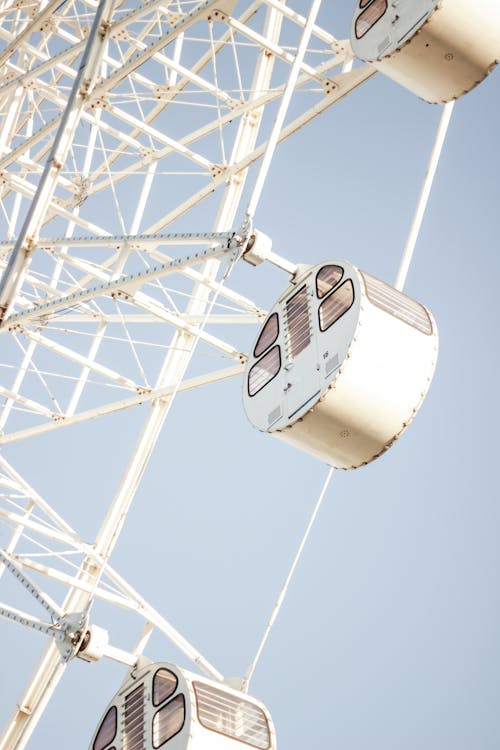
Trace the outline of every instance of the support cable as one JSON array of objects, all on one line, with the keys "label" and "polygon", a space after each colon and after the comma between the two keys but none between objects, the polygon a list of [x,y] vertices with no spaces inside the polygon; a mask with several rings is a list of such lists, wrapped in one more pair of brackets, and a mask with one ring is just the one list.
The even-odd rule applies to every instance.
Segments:
[{"label": "support cable", "polygon": [[420,230],[433,182],[448,129],[455,102],[451,101],[444,105],[435,140],[413,220],[408,237],[406,245],[403,251],[398,272],[394,286],[400,291],[403,289],[407,276]]},{"label": "support cable", "polygon": [[321,0],[313,0],[312,4],[297,51],[284,92],[283,96],[267,145],[256,181],[247,208],[247,217],[251,222],[255,214],[256,208],[262,192],[276,147],[278,143],[287,111],[300,71],[310,38],[313,31]]},{"label": "support cable", "polygon": [[303,536],[288,574],[275,604],[257,651],[255,657],[245,673],[242,683],[242,689],[247,691],[250,680],[254,672],[272,627],[276,620],[288,590],[291,581],[308,538],[318,513],[334,472],[334,467],[330,467],[329,471]]},{"label": "support cable", "polygon": [[[435,140],[414,217],[405,248],[403,250],[395,286],[399,291],[403,289],[413,256],[420,229],[447,132],[453,109],[454,102],[448,102],[444,107],[438,127]],[[335,468],[331,467],[324,484],[286,579],[275,604],[254,659],[248,668],[242,681],[242,688],[246,692],[270,632],[276,620],[288,590],[290,583],[330,482]],[[250,205],[254,199],[255,190]]]}]

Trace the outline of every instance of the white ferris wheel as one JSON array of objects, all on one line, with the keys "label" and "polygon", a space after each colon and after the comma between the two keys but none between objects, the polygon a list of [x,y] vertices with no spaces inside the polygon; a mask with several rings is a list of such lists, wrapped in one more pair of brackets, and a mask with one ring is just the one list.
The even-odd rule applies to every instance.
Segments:
[{"label": "white ferris wheel", "polygon": [[[275,747],[271,716],[282,748],[438,747],[497,747],[500,729],[493,704],[500,656],[494,633],[500,618],[496,589],[495,423],[499,416],[494,347],[498,316],[498,74],[500,15],[495,0],[341,0],[6,0],[0,15],[0,529],[1,619],[0,748],[150,748]],[[130,671],[151,676],[151,700],[131,730]],[[398,437],[422,404],[436,361],[435,325],[427,307],[438,322],[441,351],[434,382],[417,421],[389,453],[371,464]],[[338,330],[341,339],[313,352],[311,344]],[[305,333],[301,320],[306,293],[312,301]],[[218,700],[232,720],[214,717]],[[370,464],[356,472],[331,469]]]}]

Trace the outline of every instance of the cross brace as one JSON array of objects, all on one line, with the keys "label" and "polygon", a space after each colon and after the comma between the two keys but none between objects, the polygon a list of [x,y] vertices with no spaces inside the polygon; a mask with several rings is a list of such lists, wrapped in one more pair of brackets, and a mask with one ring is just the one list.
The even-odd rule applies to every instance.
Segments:
[{"label": "cross brace", "polygon": [[5,566],[26,589],[48,612],[52,620],[50,624],[16,609],[0,604],[0,616],[38,631],[55,639],[63,661],[67,661],[76,653],[87,630],[88,616],[85,612],[65,614],[49,596],[40,590],[36,584],[24,573],[22,568],[11,555],[0,549],[0,559]]}]

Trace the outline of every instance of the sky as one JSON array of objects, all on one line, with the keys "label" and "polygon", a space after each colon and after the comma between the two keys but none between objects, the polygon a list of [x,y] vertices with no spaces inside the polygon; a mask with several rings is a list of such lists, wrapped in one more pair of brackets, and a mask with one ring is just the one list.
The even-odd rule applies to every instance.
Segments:
[{"label": "sky", "polygon": [[[405,290],[430,308],[439,328],[440,348],[435,378],[415,422],[386,454],[361,470],[335,473],[284,604],[255,671],[249,691],[270,708],[281,750],[492,750],[500,746],[500,597],[498,584],[500,512],[496,473],[499,409],[498,389],[499,165],[498,129],[500,72],[496,69],[481,85],[457,102]],[[240,676],[250,664],[328,471],[328,466],[251,427],[241,405],[240,378],[176,396],[112,558],[113,565],[226,675]],[[273,250],[296,264],[345,259],[390,283],[394,282],[441,112],[379,74],[277,148],[255,218],[255,225],[273,239]],[[11,445],[3,455],[89,539],[95,534],[140,430],[146,407]],[[86,748],[100,717],[125,675],[125,667],[105,660],[92,665],[73,660],[28,746],[32,750],[56,747]],[[43,637],[2,620],[2,678],[0,682],[0,724],[6,720],[43,648]],[[282,270],[239,263],[229,285],[256,300],[263,308],[270,308],[288,281]],[[129,649],[141,630],[138,620],[98,603],[93,610],[94,622],[109,629],[112,645]],[[348,33],[351,2],[324,3],[318,22],[341,39]],[[146,652],[152,658],[191,666],[166,639],[155,634]],[[250,350],[258,330],[250,325],[238,334],[242,350]],[[12,585],[2,579],[4,593]]]}]

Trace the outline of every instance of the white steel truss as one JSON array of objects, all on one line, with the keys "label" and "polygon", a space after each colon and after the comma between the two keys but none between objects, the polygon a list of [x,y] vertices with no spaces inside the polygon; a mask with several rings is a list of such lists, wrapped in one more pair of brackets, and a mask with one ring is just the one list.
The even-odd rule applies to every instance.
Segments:
[{"label": "white steel truss", "polygon": [[[7,444],[147,403],[149,407],[131,457],[93,544],[86,543],[4,459],[0,459],[1,521],[10,534],[0,561],[2,573],[13,575],[50,617],[50,622],[7,601],[1,604],[0,615],[50,636],[48,646],[2,737],[1,749],[24,747],[69,661],[78,652],[92,619],[92,603],[99,599],[137,613],[145,620],[144,638],[129,653],[108,645],[102,653],[131,665],[138,658],[153,627],[159,630],[214,679],[223,676],[153,607],[111,567],[109,559],[175,394],[239,375],[246,359],[229,331],[261,320],[266,312],[224,282],[244,249],[252,227],[244,200],[248,172],[263,156],[268,167],[276,146],[371,77],[374,71],[366,65],[350,70],[351,48],[315,23],[319,0],[305,16],[282,0],[228,0],[123,2],[119,0],[4,3],[0,25],[2,82],[0,87],[0,259],[1,281],[0,444]],[[266,175],[262,171],[249,208],[252,216]],[[46,585],[58,592],[60,604],[46,592]],[[286,114],[291,97],[297,103],[292,115]]]},{"label": "white steel truss", "polygon": [[[4,55],[8,81],[0,90],[7,113],[2,130],[2,198],[6,240],[0,249],[7,266],[0,297],[5,312],[1,330],[11,336],[1,393],[6,397],[0,420],[5,439],[16,430],[16,417],[31,415],[34,427],[47,418],[62,424],[88,395],[99,407],[118,391],[150,392],[156,381],[141,357],[143,348],[174,346],[152,335],[151,318],[197,336],[220,350],[220,356],[239,357],[235,349],[194,328],[185,305],[202,282],[207,294],[213,294],[218,284],[191,261],[176,262],[189,238],[181,233],[165,235],[166,229],[186,226],[192,234],[200,205],[215,194],[222,208],[215,225],[233,233],[246,170],[266,152],[267,137],[258,135],[258,122],[271,116],[283,95],[294,55],[279,42],[284,23],[302,31],[306,20],[282,3],[250,3],[238,17],[227,15],[231,4],[208,2],[186,6],[186,14],[153,1],[135,9],[120,7],[108,23],[96,23],[97,53],[88,34],[91,12],[87,6],[62,6],[60,17],[51,13],[47,36],[36,46],[30,42],[34,21],[27,18],[4,31],[12,55]],[[316,27],[312,28],[314,43],[298,66],[296,86],[307,103],[304,112],[277,131],[278,140],[286,138],[373,74],[368,67],[340,74],[337,69],[349,59],[348,45]],[[249,301],[223,292],[211,313],[214,324],[228,313],[244,322],[263,313]],[[109,341],[125,350],[131,371],[118,373],[107,363]],[[253,29],[252,22],[263,4],[271,24],[265,34]],[[171,138],[168,123],[173,114],[187,134]],[[79,56],[89,57],[91,70],[83,75]],[[107,227],[95,224],[106,202]],[[182,66],[183,54],[192,60],[192,47],[198,52],[194,63]],[[71,333],[68,337],[65,325],[69,312],[73,314]],[[24,59],[22,74],[15,72],[17,57]],[[43,335],[29,330],[35,323],[43,325]],[[140,336],[127,330],[128,321],[133,321]],[[46,8],[40,8],[40,23],[46,23]],[[90,233],[85,237],[76,236],[77,226]],[[148,328],[138,324],[142,312]],[[250,51],[255,59],[251,66],[246,59]],[[131,194],[138,195],[131,213]],[[30,211],[21,226],[26,206]]]}]

